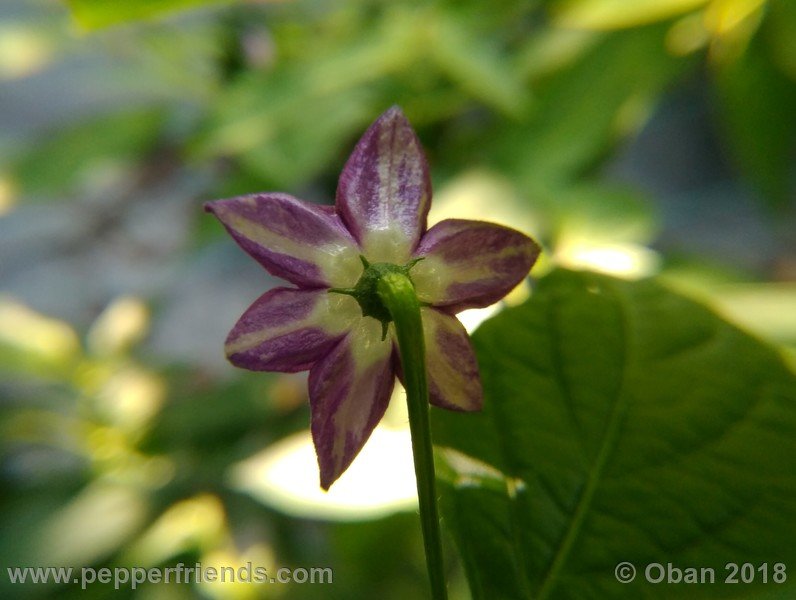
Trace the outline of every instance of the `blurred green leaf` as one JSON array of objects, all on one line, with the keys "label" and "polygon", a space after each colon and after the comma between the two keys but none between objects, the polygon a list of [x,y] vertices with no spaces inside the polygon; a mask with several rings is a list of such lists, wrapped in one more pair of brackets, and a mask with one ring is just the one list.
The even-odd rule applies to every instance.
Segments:
[{"label": "blurred green leaf", "polygon": [[670,18],[695,9],[709,2],[708,0],[562,0],[554,10],[557,24],[563,27],[579,29],[612,29],[639,26]]},{"label": "blurred green leaf", "polygon": [[36,381],[40,378],[46,380],[59,381],[68,380],[78,362],[82,357],[82,349],[77,334],[68,323],[48,317],[37,312],[11,298],[0,295],[0,376],[4,380]]},{"label": "blurred green leaf", "polygon": [[729,149],[743,172],[773,206],[784,206],[792,197],[793,188],[791,180],[794,149],[796,145],[796,81],[787,78],[771,61],[767,54],[763,39],[758,35],[751,42],[746,52],[736,60],[724,66],[718,73],[716,83],[722,127],[726,136]]},{"label": "blurred green leaf", "polygon": [[200,155],[225,154],[239,155],[245,166],[277,187],[289,188],[317,174],[338,153],[343,142],[353,132],[365,124],[372,115],[369,95],[355,88],[342,93],[324,94],[301,69],[288,69],[263,76],[258,73],[240,80],[220,103],[218,112],[205,135],[198,141],[197,150]]},{"label": "blurred green leaf", "polygon": [[329,23],[319,22],[314,37],[281,22],[275,25],[273,35],[280,55],[290,57],[267,71],[250,73],[234,81],[219,97],[218,106],[197,146],[201,155],[219,154],[239,157],[246,168],[275,186],[290,187],[318,175],[342,154],[341,150],[378,114],[391,104],[400,103],[418,126],[447,119],[476,104],[515,118],[524,113],[530,97],[519,66],[506,59],[505,42],[496,31],[483,31],[483,25],[465,11],[398,5],[354,19],[348,12]]},{"label": "blurred green leaf", "polygon": [[541,31],[526,42],[523,49],[518,53],[518,61],[521,71],[533,78],[537,78],[549,75],[572,64],[593,46],[601,40],[602,34],[598,32],[558,28],[548,28]]},{"label": "blurred green leaf", "polygon": [[527,105],[529,95],[516,74],[507,67],[507,62],[492,39],[478,37],[472,33],[472,27],[452,12],[431,26],[427,46],[441,71],[451,78],[475,98],[505,114],[518,117]]},{"label": "blurred green leaf", "polygon": [[[690,586],[686,589],[645,583],[641,568],[652,562],[715,568],[717,582],[725,576],[725,562],[793,563],[796,556],[792,542],[796,533],[796,451],[796,378],[775,350],[720,319],[707,309],[650,281],[630,283],[595,274],[558,271],[543,279],[530,301],[485,323],[474,336],[486,394],[484,412],[475,415],[433,410],[435,444],[450,449],[441,453],[443,512],[467,565],[474,598],[627,598],[716,597],[715,585]],[[619,584],[613,570],[622,561],[634,562],[640,574],[633,584]],[[726,593],[746,595],[765,589],[758,581]]]},{"label": "blurred green leaf", "polygon": [[177,370],[170,374],[175,391],[142,443],[144,449],[153,453],[169,452],[191,448],[204,453],[211,454],[220,461],[232,460],[226,453],[235,454],[235,444],[244,439],[248,432],[255,431],[260,427],[276,437],[281,433],[267,404],[263,407],[263,392],[274,381],[270,374],[257,373],[255,377],[244,377],[236,379],[222,387],[214,387],[191,371]]},{"label": "blurred green leaf", "polygon": [[77,22],[86,29],[95,29],[138,20],[155,18],[175,11],[213,4],[229,4],[233,0],[66,0]]},{"label": "blurred green leaf", "polygon": [[342,147],[376,115],[397,99],[384,92],[385,78],[408,69],[417,56],[415,48],[419,48],[414,22],[406,10],[396,10],[378,20],[347,15],[329,23],[318,23],[316,36],[287,24],[275,27],[273,35],[281,52],[291,57],[266,72],[250,72],[234,81],[220,95],[206,130],[197,141],[196,151],[201,155],[228,155],[239,157],[244,167],[274,187],[290,188],[317,175],[335,159]]},{"label": "blurred green leaf", "polygon": [[767,40],[771,49],[772,59],[792,80],[796,80],[796,4],[790,0],[769,0],[768,7],[768,17],[765,23],[765,28],[768,34]]},{"label": "blurred green leaf", "polygon": [[[537,187],[541,184],[569,179],[591,164],[608,149],[609,143],[621,133],[629,133],[627,123],[620,123],[629,110],[650,103],[663,87],[684,71],[691,62],[673,57],[666,51],[663,41],[665,29],[657,26],[611,34],[573,65],[538,82],[530,116],[522,122],[509,122],[498,135],[493,135],[494,147],[489,150],[529,188]],[[639,119],[630,129],[638,128],[642,123]]]},{"label": "blurred green leaf", "polygon": [[[69,472],[69,477],[59,481],[49,481],[47,485],[24,489],[15,489],[13,494],[4,494],[0,501],[0,527],[5,533],[0,539],[0,562],[4,567],[33,565],[40,564],[41,542],[43,524],[76,497],[84,484],[83,478]],[[54,584],[39,584],[34,588],[12,584],[6,576],[0,578],[0,595],[5,598],[39,598],[46,597],[46,592],[53,593]],[[9,485],[9,481],[5,478],[4,487]]]}]

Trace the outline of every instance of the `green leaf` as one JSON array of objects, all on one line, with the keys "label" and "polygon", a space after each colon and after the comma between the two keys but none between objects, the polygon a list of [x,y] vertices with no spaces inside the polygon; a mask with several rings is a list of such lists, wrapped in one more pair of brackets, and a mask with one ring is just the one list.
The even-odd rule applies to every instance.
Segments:
[{"label": "green leaf", "polygon": [[96,29],[138,20],[155,18],[171,12],[212,4],[230,3],[232,0],[66,0],[77,22],[86,29]]},{"label": "green leaf", "polygon": [[638,26],[670,18],[696,9],[707,3],[709,0],[634,0],[630,2],[626,0],[565,0],[558,3],[556,23],[560,26],[577,29],[611,29]]},{"label": "green leaf", "polygon": [[431,52],[431,57],[442,73],[449,77],[468,93],[488,106],[513,117],[519,117],[524,111],[529,100],[529,95],[516,73],[512,72],[495,41],[478,37],[469,23],[452,11],[429,26],[429,40],[427,44]]},{"label": "green leaf", "polygon": [[[719,114],[722,119],[720,125],[727,140],[729,150],[743,173],[773,206],[784,207],[792,198],[792,158],[796,143],[796,84],[778,69],[771,60],[760,36],[752,40],[746,52],[735,61],[727,65],[718,73],[717,84]],[[761,35],[769,33],[767,28]]]},{"label": "green leaf", "polygon": [[[776,350],[717,317],[712,311],[651,281],[627,282],[596,274],[556,271],[541,281],[531,300],[486,322],[474,336],[486,395],[483,413],[470,415],[433,410],[434,439],[439,449],[442,513],[463,556],[474,598],[610,598],[735,597],[763,591],[775,584],[723,585],[726,562],[795,565],[796,559],[796,379]],[[680,586],[646,583],[643,566],[654,563],[715,569],[717,584]],[[640,573],[633,584],[619,584],[614,577],[615,566],[625,560],[635,564]]]},{"label": "green leaf", "polygon": [[767,35],[767,41],[770,49],[772,60],[791,80],[796,80],[796,4],[789,0],[770,0],[767,7],[768,13],[765,23],[764,31]]},{"label": "green leaf", "polygon": [[751,330],[783,344],[796,345],[796,282],[767,282],[765,283],[749,283],[722,285],[716,291],[716,303],[723,312]]},{"label": "green leaf", "polygon": [[276,71],[265,76],[253,73],[230,86],[218,105],[217,111],[204,135],[197,141],[196,154],[201,157],[213,156],[218,154],[239,156],[243,164],[254,173],[271,183],[272,187],[289,188],[318,174],[333,159],[350,136],[366,125],[373,112],[371,94],[358,88],[332,93],[318,88],[313,81],[297,68]]},{"label": "green leaf", "polygon": [[610,148],[611,142],[640,128],[651,104],[660,91],[689,65],[691,61],[672,57],[666,50],[663,41],[666,28],[655,26],[642,29],[615,32],[607,36],[576,62],[537,83],[530,114],[523,122],[510,122],[497,135],[491,134],[494,146],[487,151],[498,161],[501,168],[511,171],[529,189],[537,188],[542,183],[558,183],[572,179],[591,165]]}]

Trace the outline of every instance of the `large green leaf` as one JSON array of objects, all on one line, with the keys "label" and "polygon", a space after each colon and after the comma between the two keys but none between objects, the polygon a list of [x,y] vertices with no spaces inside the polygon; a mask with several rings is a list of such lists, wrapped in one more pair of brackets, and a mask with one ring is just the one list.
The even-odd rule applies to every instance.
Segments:
[{"label": "large green leaf", "polygon": [[[434,410],[434,433],[439,452],[443,516],[461,551],[475,598],[610,598],[737,597],[769,591],[793,594],[794,573],[784,585],[771,582],[774,563],[796,566],[796,378],[776,350],[717,317],[713,312],[650,281],[626,282],[595,274],[558,271],[543,279],[529,301],[486,322],[474,336],[486,394],[485,409],[478,415]],[[644,581],[643,569],[650,562],[715,569],[715,585],[655,585]],[[769,583],[740,584],[723,584],[727,562],[769,564]],[[640,573],[633,584],[619,584],[613,574],[621,561],[631,561]]]}]

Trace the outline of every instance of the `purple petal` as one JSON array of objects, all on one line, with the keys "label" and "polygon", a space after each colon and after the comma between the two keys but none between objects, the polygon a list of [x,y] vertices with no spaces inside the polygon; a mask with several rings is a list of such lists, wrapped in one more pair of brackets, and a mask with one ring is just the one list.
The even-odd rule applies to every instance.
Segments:
[{"label": "purple petal", "polygon": [[311,428],[319,464],[321,488],[328,489],[348,467],[360,451],[386,410],[394,383],[394,376],[392,343],[389,339],[382,342],[380,338],[380,324],[374,319],[362,319],[360,327],[338,343],[329,355],[317,362],[310,371],[309,390],[312,416]]},{"label": "purple petal", "polygon": [[540,253],[540,248],[533,239],[515,230],[495,224],[477,221],[451,219],[443,221],[432,227],[424,236],[413,256],[425,258],[410,272],[420,299],[439,307],[445,307],[448,312],[457,312],[469,308],[482,307],[492,304],[504,296],[525,278]]},{"label": "purple petal", "polygon": [[483,393],[476,358],[468,335],[461,323],[455,317],[433,308],[423,308],[422,312],[424,335],[426,349],[430,403],[441,408],[464,411],[476,411],[481,409],[483,401]]},{"label": "purple petal", "polygon": [[336,204],[339,213],[367,256],[372,261],[405,262],[425,230],[431,195],[431,188],[428,167],[421,145],[409,122],[398,107],[392,107],[376,120],[360,139],[340,176]]},{"label": "purple petal", "polygon": [[338,216],[329,208],[299,200],[287,194],[271,193],[246,196],[206,203],[205,208],[219,219],[240,246],[263,265],[270,273],[303,287],[339,286],[344,287],[352,285],[361,272],[358,247]]},{"label": "purple petal", "polygon": [[346,332],[357,315],[358,304],[352,299],[338,294],[332,295],[325,290],[299,290],[288,288],[276,288],[259,297],[244,313],[227,337],[225,348],[228,358],[234,365],[251,370],[293,372],[305,370],[321,358],[327,355]]}]

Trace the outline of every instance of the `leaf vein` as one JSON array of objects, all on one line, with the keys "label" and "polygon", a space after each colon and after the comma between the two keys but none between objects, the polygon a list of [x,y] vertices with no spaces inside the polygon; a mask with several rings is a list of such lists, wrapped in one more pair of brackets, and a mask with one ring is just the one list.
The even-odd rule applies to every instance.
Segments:
[{"label": "leaf vein", "polygon": [[[624,416],[629,397],[623,391],[627,363],[629,339],[629,312],[623,308],[620,294],[611,288],[611,294],[619,310],[621,329],[621,372],[618,378],[619,383],[609,418],[603,436],[602,442],[589,471],[588,476],[577,503],[569,525],[556,551],[549,568],[543,578],[537,596],[537,600],[543,600],[549,596],[556,584],[556,579],[566,562],[579,533],[584,520],[590,507],[604,469],[609,459]],[[608,290],[609,286],[604,284],[603,289]]]}]

